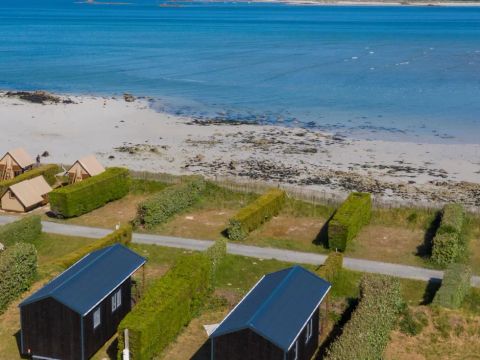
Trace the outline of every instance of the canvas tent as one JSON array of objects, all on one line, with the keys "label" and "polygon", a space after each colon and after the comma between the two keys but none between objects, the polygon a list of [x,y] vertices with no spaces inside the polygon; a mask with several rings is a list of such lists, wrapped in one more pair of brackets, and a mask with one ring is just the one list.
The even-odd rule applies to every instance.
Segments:
[{"label": "canvas tent", "polygon": [[1,197],[0,202],[2,210],[20,212],[27,212],[39,206],[48,203],[47,194],[53,190],[42,176],[39,176],[32,179],[26,180],[10,186],[5,193]]},{"label": "canvas tent", "polygon": [[32,157],[22,148],[18,148],[10,151],[5,154],[0,160],[0,180],[8,180],[13,178],[31,169],[34,165],[34,161]]},{"label": "canvas tent", "polygon": [[67,170],[66,175],[68,175],[69,183],[72,184],[83,180],[90,177],[98,175],[104,172],[106,170],[93,155],[88,156],[78,160]]}]

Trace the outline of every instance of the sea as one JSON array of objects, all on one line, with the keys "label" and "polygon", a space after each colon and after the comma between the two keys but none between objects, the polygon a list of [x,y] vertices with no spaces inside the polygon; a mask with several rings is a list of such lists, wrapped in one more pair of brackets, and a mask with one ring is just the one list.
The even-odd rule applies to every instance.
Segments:
[{"label": "sea", "polygon": [[127,93],[146,98],[154,109],[203,121],[221,121],[246,122],[323,130],[341,136],[377,140],[446,143],[480,143],[480,7],[397,6],[317,6],[246,2],[191,2],[144,0],[127,0],[123,3],[89,3],[64,0],[0,0],[0,90],[44,90],[67,94],[85,94],[117,96]]}]

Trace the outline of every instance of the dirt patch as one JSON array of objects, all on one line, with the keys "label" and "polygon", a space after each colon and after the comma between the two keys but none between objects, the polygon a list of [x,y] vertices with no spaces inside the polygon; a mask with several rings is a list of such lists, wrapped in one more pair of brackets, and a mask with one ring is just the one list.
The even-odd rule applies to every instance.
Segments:
[{"label": "dirt patch", "polygon": [[303,217],[295,217],[287,215],[279,215],[265,224],[257,231],[251,235],[252,237],[286,239],[308,244],[311,244],[316,238],[325,222],[325,219],[321,218]]}]

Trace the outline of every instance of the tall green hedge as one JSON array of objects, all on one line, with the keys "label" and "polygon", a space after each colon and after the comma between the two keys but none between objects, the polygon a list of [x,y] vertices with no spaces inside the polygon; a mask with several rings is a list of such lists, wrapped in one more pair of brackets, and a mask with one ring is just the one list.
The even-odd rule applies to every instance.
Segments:
[{"label": "tall green hedge", "polygon": [[463,264],[454,263],[449,265],[444,274],[441,286],[434,297],[433,304],[453,309],[458,308],[462,305],[463,300],[470,290],[471,282],[470,284],[472,273],[470,267]]},{"label": "tall green hedge", "polygon": [[327,351],[325,359],[330,360],[379,360],[383,359],[383,353],[388,343],[391,331],[394,327],[401,307],[402,301],[400,290],[400,283],[398,279],[384,276],[368,274],[362,278],[360,300],[358,305],[347,324],[344,326],[342,334],[335,340]]},{"label": "tall green hedge", "polygon": [[329,247],[332,249],[337,249],[341,251],[345,251],[348,243],[358,234],[361,228],[370,222],[371,216],[372,204],[371,195],[368,193],[351,193],[338,209],[328,224],[328,237]]},{"label": "tall green hedge", "polygon": [[324,264],[319,267],[316,272],[321,277],[331,283],[333,283],[339,274],[343,266],[343,254],[339,252],[331,252],[328,256]]},{"label": "tall green hedge", "polygon": [[0,181],[0,194],[3,194],[10,186],[20,182],[26,180],[34,178],[38,176],[43,176],[47,182],[51,185],[55,184],[56,180],[55,176],[62,171],[61,167],[55,164],[45,164],[33,169],[26,172],[12,179]]},{"label": "tall green hedge", "polygon": [[80,182],[57,189],[49,193],[49,197],[52,211],[61,216],[68,218],[82,215],[102,206],[111,201],[119,199],[125,196],[129,192],[130,178],[128,169],[122,168],[110,168],[100,174],[86,179]]},{"label": "tall green hedge", "polygon": [[37,268],[37,253],[34,245],[26,243],[17,243],[0,253],[0,314],[4,312],[10,303],[29,288],[35,279]]},{"label": "tall green hedge", "polygon": [[227,254],[227,242],[225,238],[218,238],[213,245],[206,250],[206,254],[209,258],[211,262],[212,269],[211,278],[212,285],[216,285],[216,280],[217,270],[221,262]]},{"label": "tall green hedge", "polygon": [[463,230],[465,219],[465,212],[463,206],[459,204],[448,204],[443,207],[441,221],[438,229],[433,241],[431,258],[433,262],[443,266],[459,261],[463,261],[468,255],[468,247],[465,243],[466,239],[464,235]]},{"label": "tall green hedge", "polygon": [[139,204],[137,212],[136,224],[145,226],[147,228],[151,228],[168,220],[170,217],[194,204],[200,197],[206,186],[205,180],[201,177],[192,177],[182,183],[167,188],[160,192],[155,194],[143,202]]},{"label": "tall green hedge", "polygon": [[151,284],[140,301],[127,316],[123,319],[118,328],[118,358],[120,360],[124,345],[124,330],[129,329],[129,338],[131,358],[135,360],[149,360],[162,351],[197,314],[200,307],[212,289],[210,281],[211,277],[211,263],[209,257],[204,254],[196,254],[180,258],[173,267],[162,277]]},{"label": "tall green hedge", "polygon": [[248,236],[249,232],[254,230],[274,216],[277,215],[284,205],[286,197],[285,191],[278,189],[272,189],[242,209],[229,220],[229,226],[227,230],[228,237],[233,240],[242,240]]},{"label": "tall green hedge", "polygon": [[31,243],[38,239],[42,233],[42,229],[41,220],[40,216],[33,215],[24,217],[14,222],[4,225],[0,227],[0,243],[4,244],[7,247],[15,243],[20,242],[24,242]]},{"label": "tall green hedge", "polygon": [[92,252],[114,244],[119,243],[125,245],[129,244],[132,239],[132,226],[128,224],[123,225],[117,230],[100,239],[95,241],[72,252],[55,261],[60,268],[64,269],[69,267],[88,254]]}]

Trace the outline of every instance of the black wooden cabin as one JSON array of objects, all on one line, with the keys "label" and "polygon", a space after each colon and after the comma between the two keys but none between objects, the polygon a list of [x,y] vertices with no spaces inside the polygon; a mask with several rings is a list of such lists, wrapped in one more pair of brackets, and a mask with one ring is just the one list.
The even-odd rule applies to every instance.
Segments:
[{"label": "black wooden cabin", "polygon": [[37,359],[84,360],[93,356],[115,333],[120,322],[131,309],[131,276],[145,263],[145,259],[122,245],[118,244],[90,253],[45,286],[26,299],[20,304],[21,330],[21,354]]},{"label": "black wooden cabin", "polygon": [[211,335],[211,360],[310,360],[318,348],[318,340],[320,332],[320,307],[331,286],[328,282],[299,266],[295,266],[265,276],[259,281],[219,325]]}]

